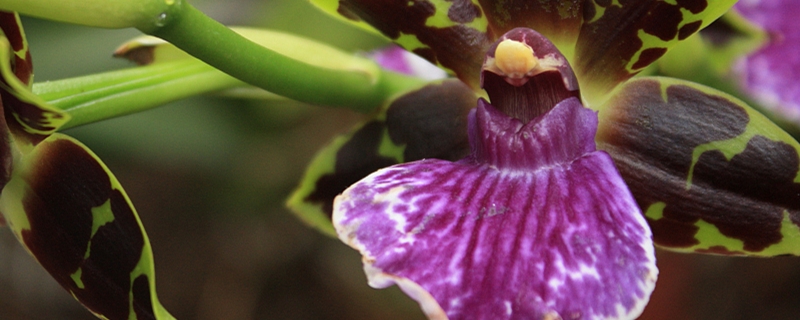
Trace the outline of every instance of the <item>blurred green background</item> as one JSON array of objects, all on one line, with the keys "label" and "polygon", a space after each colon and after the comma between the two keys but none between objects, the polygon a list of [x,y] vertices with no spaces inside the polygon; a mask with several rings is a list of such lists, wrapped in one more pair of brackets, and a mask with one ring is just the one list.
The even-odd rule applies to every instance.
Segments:
[{"label": "blurred green background", "polygon": [[[323,236],[300,222],[282,205],[315,152],[337,134],[345,131],[364,117],[349,111],[288,102],[243,101],[211,97],[196,97],[137,114],[66,131],[93,149],[115,173],[134,202],[150,237],[156,260],[159,300],[179,319],[424,319],[417,305],[395,287],[382,290],[368,288],[358,253],[336,240]],[[661,272],[656,291],[642,319],[796,319],[800,314],[800,258],[749,259],[677,254],[658,251]],[[136,30],[102,30],[24,18],[33,57],[37,83],[133,66],[129,62],[110,57],[117,45],[139,34]],[[267,27],[304,35],[350,51],[364,51],[387,44],[384,40],[345,25],[320,13],[303,0],[248,0],[208,1],[196,0],[191,3],[225,24]],[[8,228],[0,228],[0,319],[95,319],[41,269],[16,241]]]}]

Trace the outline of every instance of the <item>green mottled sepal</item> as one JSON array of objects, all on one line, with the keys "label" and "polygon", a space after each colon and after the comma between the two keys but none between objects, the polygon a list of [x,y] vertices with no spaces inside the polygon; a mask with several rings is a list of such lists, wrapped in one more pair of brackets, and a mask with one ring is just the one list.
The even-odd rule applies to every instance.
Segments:
[{"label": "green mottled sepal", "polygon": [[719,88],[725,84],[713,83],[720,81],[717,79],[731,79],[735,62],[740,58],[759,49],[768,42],[769,36],[766,31],[748,21],[735,10],[731,10],[695,35],[677,45],[668,52],[663,58],[658,60],[658,71],[663,75],[689,80]]},{"label": "green mottled sepal", "polygon": [[27,154],[15,154],[13,175],[0,196],[0,210],[5,216],[9,226],[24,246],[53,277],[63,287],[88,309],[99,317],[107,319],[173,319],[161,305],[155,294],[155,275],[151,247],[135,210],[119,183],[105,165],[87,148],[72,138],[57,133],[47,137]]},{"label": "green mottled sepal", "polygon": [[415,1],[393,0],[339,0],[337,12],[343,13],[352,18],[363,20],[400,45],[457,76],[473,88],[479,88],[479,72],[486,49],[494,40],[488,32],[488,22],[479,5],[470,1],[419,0]]},{"label": "green mottled sepal", "polygon": [[616,91],[600,112],[600,127],[598,131],[598,146],[610,154],[649,222],[657,245],[676,251],[768,256],[784,254],[800,255],[800,144],[770,121],[739,100],[719,91],[684,81],[666,78],[641,78],[626,82]]},{"label": "green mottled sepal", "polygon": [[68,120],[68,115],[49,105],[31,92],[32,64],[18,16],[12,13],[0,13],[0,26],[3,32],[0,42],[0,63],[0,96],[2,100],[0,119],[0,185],[4,186],[0,195],[0,212],[10,228],[25,247],[50,274],[81,303],[99,317],[106,319],[173,319],[156,298],[152,251],[140,221],[125,192],[105,165],[87,148],[70,137],[54,132]]},{"label": "green mottled sepal", "polygon": [[412,1],[396,0],[318,0],[318,5],[330,13],[336,13],[353,21],[366,22],[402,46],[447,70],[474,88],[479,88],[479,72],[484,52],[499,36],[516,27],[531,28],[549,38],[574,65],[584,96],[592,107],[598,106],[615,86],[636,74],[666,53],[668,49],[709,24],[728,10],[737,1],[733,0],[627,1],[564,1],[554,0],[534,1],[512,0],[416,0]]},{"label": "green mottled sepal", "polygon": [[635,75],[667,52],[669,48],[692,35],[715,20],[735,4],[736,0],[626,1],[607,1],[595,0],[586,2],[584,10],[584,21],[575,50],[574,68],[581,84],[582,92],[592,107],[596,107],[616,85]]},{"label": "green mottled sepal", "polygon": [[309,166],[300,184],[286,204],[307,223],[332,236],[336,236],[331,221],[333,199],[349,186],[377,170],[394,164],[428,158],[437,158],[455,161],[465,156],[469,150],[466,125],[468,111],[476,105],[477,98],[471,89],[457,80],[451,79],[429,85],[402,95],[390,102],[377,114],[348,133],[336,138],[333,142],[320,151]]},{"label": "green mottled sepal", "polygon": [[526,27],[534,29],[548,37],[565,53],[571,53],[580,29],[582,4],[572,1],[568,2],[552,0],[535,2],[515,0],[509,1],[469,0],[417,0],[413,1],[395,0],[319,0],[314,2],[329,13],[335,13],[353,22],[367,23],[403,47],[423,57],[455,75],[475,89],[479,88],[479,72],[486,50],[499,36],[517,27]]},{"label": "green mottled sepal", "polygon": [[34,145],[52,133],[69,120],[69,116],[60,110],[49,105],[31,92],[33,77],[33,70],[31,57],[19,18],[15,13],[0,13],[0,24],[2,31],[0,38],[0,62],[9,62],[0,64],[0,95],[5,118],[8,128],[18,144],[25,144]]}]

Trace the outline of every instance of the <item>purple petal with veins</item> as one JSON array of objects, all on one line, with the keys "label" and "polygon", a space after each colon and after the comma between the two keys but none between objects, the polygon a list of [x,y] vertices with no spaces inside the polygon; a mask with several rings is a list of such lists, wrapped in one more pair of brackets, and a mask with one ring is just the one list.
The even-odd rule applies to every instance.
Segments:
[{"label": "purple petal with veins", "polygon": [[390,46],[373,52],[369,55],[373,60],[381,66],[389,70],[417,77],[428,80],[434,80],[446,78],[447,76],[446,72],[422,58],[396,45]]},{"label": "purple petal with veins", "polygon": [[734,7],[747,19],[765,29],[771,37],[768,44],[754,53],[740,60],[737,64],[736,69],[742,76],[745,89],[766,107],[771,108],[787,119],[800,125],[800,82],[797,77],[800,72],[800,41],[800,1],[794,0],[770,0],[764,1],[742,0]]},{"label": "purple petal with veins", "polygon": [[378,171],[352,186],[335,200],[333,220],[340,238],[361,252],[371,286],[379,288],[396,284],[418,302],[430,319],[557,319],[634,318],[640,314],[654,287],[657,274],[650,231],[631,195],[607,154],[595,149],[596,113],[579,105],[578,99],[570,98],[558,104],[549,112],[524,124],[503,114],[482,100],[470,116],[472,155],[456,163],[431,159],[397,165]]}]

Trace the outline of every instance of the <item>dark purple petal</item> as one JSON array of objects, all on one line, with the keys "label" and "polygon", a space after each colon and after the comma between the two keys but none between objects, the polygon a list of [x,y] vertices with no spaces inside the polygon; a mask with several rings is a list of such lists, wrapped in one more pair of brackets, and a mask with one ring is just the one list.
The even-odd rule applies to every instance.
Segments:
[{"label": "dark purple petal", "polygon": [[654,288],[657,272],[649,229],[608,155],[594,149],[593,137],[597,122],[595,113],[585,109],[573,98],[560,104],[548,114],[525,125],[500,113],[488,104],[481,103],[470,119],[472,141],[474,156],[456,163],[440,160],[425,160],[393,166],[379,171],[352,186],[337,198],[334,208],[334,223],[341,239],[364,254],[365,270],[373,287],[384,287],[396,283],[422,306],[424,312],[431,318],[469,319],[634,318],[640,313]]},{"label": "dark purple petal", "polygon": [[735,67],[736,71],[741,75],[745,90],[765,106],[774,110],[784,117],[800,125],[800,82],[797,76],[800,72],[800,38],[800,1],[786,0],[750,1],[740,1],[735,7],[745,18],[766,30],[770,36],[768,44],[754,53],[740,60]]}]

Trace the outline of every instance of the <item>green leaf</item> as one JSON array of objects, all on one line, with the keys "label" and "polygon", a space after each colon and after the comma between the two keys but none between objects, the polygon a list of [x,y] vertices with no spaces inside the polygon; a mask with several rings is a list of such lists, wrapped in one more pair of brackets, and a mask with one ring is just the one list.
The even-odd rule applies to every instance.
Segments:
[{"label": "green leaf", "polygon": [[600,112],[600,124],[597,137],[599,147],[611,155],[651,226],[656,245],[676,251],[765,256],[785,254],[800,255],[800,144],[766,118],[736,98],[713,89],[681,80],[654,77],[631,80],[620,87]]},{"label": "green leaf", "polygon": [[99,317],[107,319],[174,319],[158,302],[155,290],[155,275],[151,247],[135,209],[119,183],[105,165],[87,148],[72,138],[56,133],[46,138],[28,153],[15,155],[12,178],[0,194],[0,208],[13,232],[24,246],[55,279],[63,287],[88,309]]},{"label": "green leaf", "polygon": [[304,221],[331,236],[336,236],[331,223],[332,206],[334,198],[352,184],[375,171],[394,164],[428,158],[437,158],[455,161],[464,157],[469,150],[467,136],[467,115],[470,109],[476,105],[477,98],[472,90],[462,83],[454,79],[448,79],[401,95],[391,101],[375,115],[349,132],[335,139],[318,153],[309,166],[299,186],[288,200],[287,205]]}]

